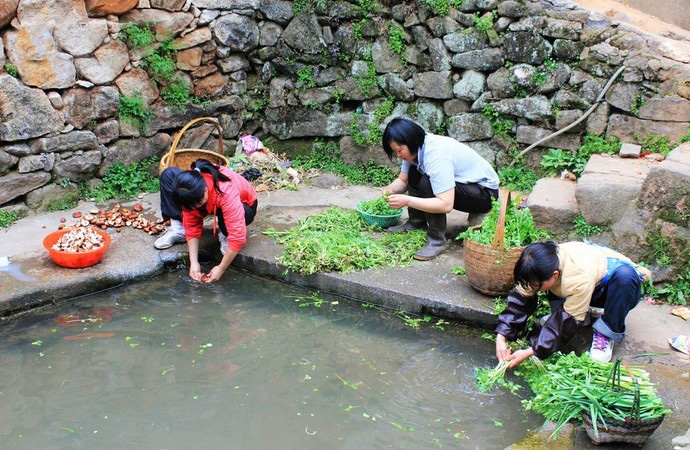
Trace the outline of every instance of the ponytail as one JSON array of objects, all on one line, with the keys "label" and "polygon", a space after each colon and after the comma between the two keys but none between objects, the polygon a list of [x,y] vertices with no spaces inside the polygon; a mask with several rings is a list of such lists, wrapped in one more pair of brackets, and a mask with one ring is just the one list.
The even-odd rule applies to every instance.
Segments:
[{"label": "ponytail", "polygon": [[222,195],[219,186],[219,181],[227,182],[232,181],[228,177],[224,175],[218,170],[216,166],[209,161],[205,159],[197,159],[191,166],[193,170],[202,173],[207,173],[211,175],[213,179],[213,183],[214,189],[218,195]]},{"label": "ponytail", "polygon": [[204,196],[206,188],[206,183],[201,173],[206,173],[212,175],[214,189],[218,195],[222,195],[219,185],[220,181],[227,182],[231,179],[222,174],[210,161],[203,159],[199,159],[192,164],[192,170],[187,170],[180,173],[176,176],[173,189],[173,201],[183,209],[188,210],[194,209],[202,200]]}]

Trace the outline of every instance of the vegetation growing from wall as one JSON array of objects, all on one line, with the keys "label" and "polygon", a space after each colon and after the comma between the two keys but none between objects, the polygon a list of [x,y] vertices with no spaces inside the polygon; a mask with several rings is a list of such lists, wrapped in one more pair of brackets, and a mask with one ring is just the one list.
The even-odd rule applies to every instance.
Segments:
[{"label": "vegetation growing from wall", "polygon": [[575,234],[579,237],[583,238],[587,238],[593,235],[602,233],[603,229],[597,226],[588,224],[582,214],[580,214],[573,220],[573,230]]},{"label": "vegetation growing from wall", "polygon": [[443,17],[448,15],[450,11],[451,7],[456,9],[460,9],[464,2],[464,0],[424,0],[424,4],[426,4],[429,8],[433,14]]},{"label": "vegetation growing from wall", "polygon": [[389,39],[389,45],[392,52],[398,56],[403,63],[407,62],[406,47],[406,40],[405,31],[403,27],[395,23],[391,22],[388,27]]},{"label": "vegetation growing from wall", "polygon": [[134,198],[139,194],[143,192],[155,192],[159,190],[159,180],[157,174],[157,170],[158,158],[154,157],[142,161],[126,165],[122,163],[114,163],[107,170],[102,183],[91,189],[82,186],[82,197],[94,200],[100,202],[111,199],[127,199]]},{"label": "vegetation growing from wall", "polygon": [[307,170],[312,169],[316,169],[323,172],[330,172],[343,176],[348,183],[360,185],[365,185],[384,186],[393,181],[396,177],[389,166],[385,165],[379,165],[372,161],[365,163],[351,165],[347,164],[340,159],[340,151],[338,145],[334,142],[325,143],[323,140],[317,140],[314,144],[309,154],[305,156],[299,156],[293,159],[292,163],[296,166]]},{"label": "vegetation growing from wall", "polygon": [[4,70],[10,75],[15,78],[18,78],[19,74],[17,69],[15,65],[11,63],[8,63],[4,65]]},{"label": "vegetation growing from wall", "polygon": [[131,96],[127,96],[121,95],[119,104],[117,110],[118,117],[123,121],[137,127],[142,133],[145,132],[149,124],[153,118],[153,115],[146,105],[142,97],[141,92],[137,91]]},{"label": "vegetation growing from wall", "polygon": [[368,51],[362,56],[367,66],[367,73],[363,76],[354,77],[357,87],[362,94],[367,95],[374,95],[378,90],[378,77],[374,63],[370,51]]},{"label": "vegetation growing from wall", "polygon": [[383,132],[381,128],[384,120],[392,114],[395,105],[393,97],[388,97],[385,101],[379,104],[376,108],[374,112],[373,118],[369,120],[365,130],[360,128],[359,114],[353,114],[353,119],[350,125],[351,136],[356,144],[360,146],[380,145],[383,137]]},{"label": "vegetation growing from wall", "polygon": [[141,49],[151,46],[155,41],[155,35],[150,24],[140,23],[142,24],[131,23],[123,26],[120,31],[121,38],[131,49]]},{"label": "vegetation growing from wall", "polygon": [[616,137],[612,137],[606,138],[593,135],[586,135],[583,140],[583,144],[580,146],[575,154],[569,151],[560,149],[550,149],[548,153],[542,157],[541,164],[542,171],[547,175],[556,175],[560,173],[564,170],[568,170],[578,176],[581,175],[591,155],[596,154],[616,154],[620,151],[621,143]]}]

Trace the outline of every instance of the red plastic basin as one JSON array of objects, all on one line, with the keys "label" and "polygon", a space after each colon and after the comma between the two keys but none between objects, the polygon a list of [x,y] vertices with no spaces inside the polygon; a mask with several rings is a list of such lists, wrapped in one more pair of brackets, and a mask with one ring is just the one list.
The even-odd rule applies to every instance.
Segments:
[{"label": "red plastic basin", "polygon": [[69,230],[62,230],[51,233],[44,238],[43,245],[47,249],[52,260],[57,264],[63,267],[72,268],[83,268],[95,265],[102,260],[111,242],[110,236],[106,233],[100,230],[94,228],[94,230],[104,238],[104,246],[92,251],[81,253],[70,252],[54,250],[52,247],[63,235],[69,232]]}]

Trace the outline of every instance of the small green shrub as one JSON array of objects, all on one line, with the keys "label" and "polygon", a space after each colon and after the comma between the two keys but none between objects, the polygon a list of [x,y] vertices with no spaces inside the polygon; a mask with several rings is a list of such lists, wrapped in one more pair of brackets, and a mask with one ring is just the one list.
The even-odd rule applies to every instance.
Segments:
[{"label": "small green shrub", "polygon": [[359,123],[357,120],[358,114],[353,114],[353,120],[350,125],[351,136],[357,145],[363,146],[372,145],[377,145],[381,143],[383,135],[383,131],[381,129],[381,125],[384,119],[388,117],[393,111],[395,105],[393,97],[388,97],[384,102],[378,105],[374,112],[374,118],[369,122],[365,132],[359,128]]},{"label": "small green shrub", "polygon": [[303,10],[307,11],[311,11],[317,8],[321,9],[326,7],[327,0],[295,0],[293,6],[293,10],[296,16],[298,14]]},{"label": "small green shrub", "polygon": [[120,97],[120,103],[117,110],[118,117],[122,120],[136,126],[142,133],[146,131],[148,125],[153,118],[153,114],[148,108],[142,97],[141,93],[137,91],[129,97],[122,95]]},{"label": "small green shrub", "polygon": [[669,255],[673,252],[670,238],[662,234],[660,229],[658,228],[647,234],[645,241],[646,243],[644,251],[642,255],[642,261],[648,264],[656,264],[661,267],[666,267],[672,264],[671,258]]},{"label": "small green shrub", "polygon": [[498,174],[502,186],[512,190],[516,190],[525,193],[531,192],[538,179],[537,174],[532,170],[523,165],[517,165],[498,170]]},{"label": "small green shrub", "polygon": [[573,220],[573,230],[575,234],[579,237],[584,238],[594,235],[602,233],[603,229],[597,226],[591,225],[588,224],[582,214],[580,214]]},{"label": "small green shrub", "polygon": [[314,76],[313,69],[307,66],[302,68],[298,70],[297,74],[298,80],[298,86],[303,87],[315,87],[316,83],[313,78]]},{"label": "small green shrub", "polygon": [[457,9],[461,7],[465,0],[424,0],[424,2],[434,14],[442,17],[447,16],[450,11],[450,7]]},{"label": "small green shrub", "polygon": [[15,212],[12,211],[0,210],[0,228],[7,228],[19,219],[19,215]]},{"label": "small green shrub", "polygon": [[479,32],[487,32],[493,28],[494,14],[487,14],[482,17],[479,12],[475,12],[472,18],[475,26],[475,29]]},{"label": "small green shrub", "polygon": [[181,110],[191,101],[197,100],[192,96],[192,88],[189,82],[185,79],[181,77],[177,77],[169,83],[161,92],[161,97],[171,106],[176,109]]},{"label": "small green shrub", "polygon": [[513,128],[513,124],[510,120],[503,116],[495,110],[494,106],[490,104],[486,104],[483,108],[483,115],[490,119],[492,128],[496,134],[507,139],[512,139],[511,135]]},{"label": "small green shrub", "polygon": [[365,18],[370,16],[378,11],[380,6],[376,0],[358,0],[357,2],[360,10],[365,17]]},{"label": "small green shrub", "polygon": [[133,198],[142,192],[155,192],[159,190],[159,182],[158,177],[152,174],[158,163],[157,157],[152,158],[128,165],[121,163],[114,163],[107,170],[102,183],[91,189],[84,189],[81,195],[85,198],[93,198],[99,202],[115,198],[126,199]]},{"label": "small green shrub", "polygon": [[548,153],[542,157],[541,167],[544,172],[549,175],[556,175],[564,170],[568,170],[578,176],[581,175],[592,154],[616,154],[619,152],[621,145],[620,141],[615,137],[605,138],[593,135],[588,135],[583,138],[583,143],[579,148],[575,154],[571,152],[558,149],[550,149]]},{"label": "small green shrub", "polygon": [[642,285],[642,296],[650,296],[654,299],[659,300],[663,300],[672,305],[682,305],[687,306],[690,299],[690,265],[685,267],[685,272],[678,275],[675,283],[668,283],[661,288],[657,288],[650,279]]},{"label": "small green shrub", "polygon": [[403,62],[407,61],[406,49],[406,45],[405,32],[403,27],[395,23],[391,22],[388,27],[389,37],[389,44],[392,52],[398,56]]},{"label": "small green shrub", "polygon": [[155,36],[151,28],[148,24],[135,24],[133,23],[123,26],[120,32],[121,34],[121,38],[131,49],[139,49],[147,47],[151,45],[155,42]]},{"label": "small green shrub", "polygon": [[363,59],[366,63],[367,67],[367,72],[365,76],[355,77],[355,81],[358,88],[362,94],[367,95],[372,95],[376,93],[378,89],[378,77],[375,66],[372,59],[370,51],[365,54]]},{"label": "small green shrub", "polygon": [[18,78],[19,74],[17,69],[15,65],[11,63],[8,63],[4,65],[4,69],[7,73],[13,77]]},{"label": "small green shrub", "polygon": [[292,162],[296,167],[300,167],[306,170],[315,169],[325,172],[330,172],[343,176],[348,183],[360,185],[386,186],[397,177],[388,166],[376,164],[374,161],[351,165],[347,164],[340,159],[340,150],[337,144],[333,142],[326,143],[320,140],[316,140],[309,155],[296,157]]},{"label": "small green shrub", "polygon": [[669,154],[673,148],[668,137],[665,136],[648,134],[645,137],[641,138],[638,135],[637,137],[642,147],[642,152],[659,153],[665,156]]},{"label": "small green shrub", "polygon": [[631,110],[631,114],[636,117],[639,115],[639,108],[644,105],[644,104],[646,100],[642,93],[641,92],[637,94],[636,94],[630,106]]},{"label": "small green shrub", "polygon": [[172,79],[177,69],[175,61],[168,55],[167,56],[159,54],[157,51],[146,57],[145,60],[144,68],[148,69],[152,79],[159,83],[166,83]]},{"label": "small green shrub", "polygon": [[79,195],[75,193],[66,195],[60,198],[54,199],[48,202],[45,207],[45,211],[51,212],[64,210],[71,209],[77,206],[79,199]]}]

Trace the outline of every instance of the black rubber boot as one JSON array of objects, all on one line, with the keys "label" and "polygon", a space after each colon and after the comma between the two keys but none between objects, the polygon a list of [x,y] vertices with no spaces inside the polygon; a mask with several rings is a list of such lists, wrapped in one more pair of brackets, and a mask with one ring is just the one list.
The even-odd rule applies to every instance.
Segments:
[{"label": "black rubber boot", "polygon": [[447,247],[445,236],[447,221],[446,214],[438,214],[426,213],[426,219],[428,226],[427,235],[428,239],[427,244],[414,255],[414,259],[423,261],[432,260],[441,254]]},{"label": "black rubber boot", "polygon": [[394,226],[387,228],[387,231],[393,233],[400,232],[404,232],[418,230],[423,230],[427,228],[426,221],[426,213],[422,211],[409,207],[408,208],[408,219],[406,223],[399,225]]}]

